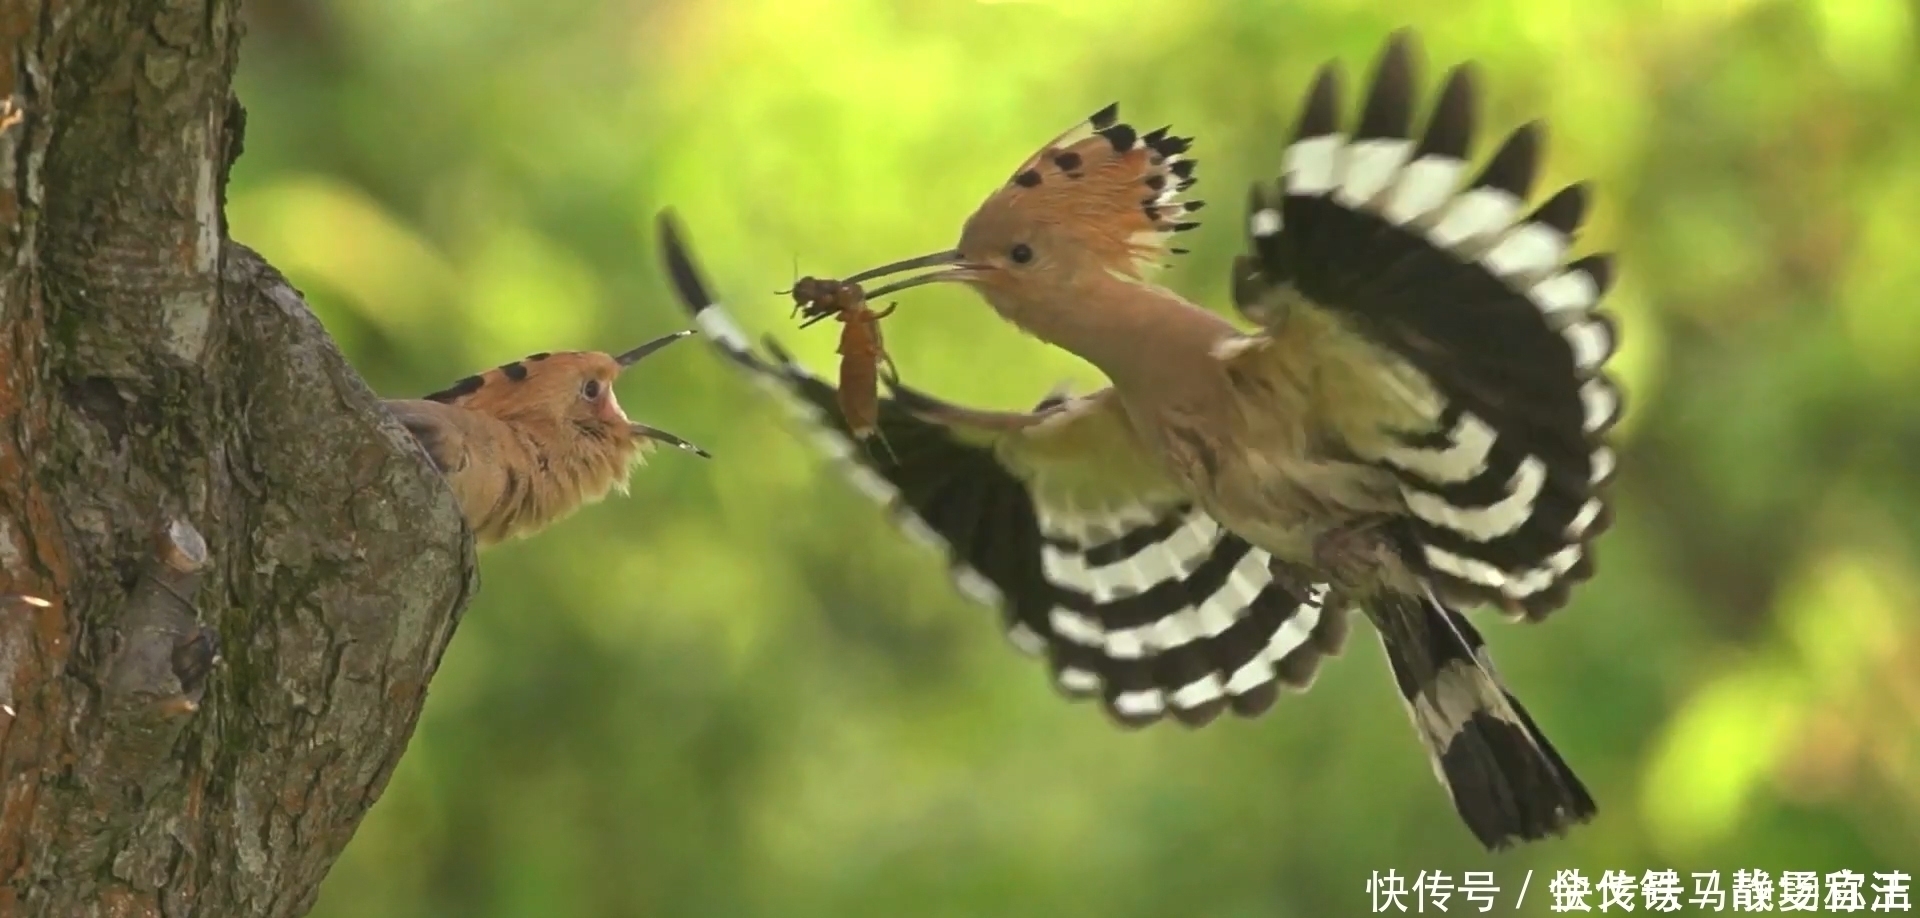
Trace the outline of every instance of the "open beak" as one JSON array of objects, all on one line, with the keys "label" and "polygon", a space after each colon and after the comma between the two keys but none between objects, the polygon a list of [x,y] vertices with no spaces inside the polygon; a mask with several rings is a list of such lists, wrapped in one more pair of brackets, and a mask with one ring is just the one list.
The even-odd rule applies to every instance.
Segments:
[{"label": "open beak", "polygon": [[[650,341],[624,353],[615,356],[614,360],[624,371],[653,354],[678,341],[695,334],[695,330],[689,329],[672,333]],[[626,420],[630,430],[633,435],[669,445],[695,454],[703,458],[712,458],[710,453],[696,445],[668,432],[646,425]],[[611,405],[613,396],[609,387],[605,396]]]},{"label": "open beak", "polygon": [[871,299],[914,287],[933,283],[963,281],[976,274],[976,268],[965,263],[958,251],[948,250],[884,265],[843,279],[843,283],[859,284],[869,280],[921,268],[945,267],[945,270],[934,271],[897,281],[866,292],[867,298]]}]

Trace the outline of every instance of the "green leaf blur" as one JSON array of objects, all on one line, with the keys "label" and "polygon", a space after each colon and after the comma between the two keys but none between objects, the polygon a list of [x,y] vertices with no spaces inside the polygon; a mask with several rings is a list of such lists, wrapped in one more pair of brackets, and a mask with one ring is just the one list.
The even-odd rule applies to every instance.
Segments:
[{"label": "green leaf blur", "polygon": [[[1623,277],[1610,301],[1626,332],[1618,367],[1629,394],[1616,528],[1600,544],[1600,576],[1544,627],[1489,626],[1501,670],[1601,801],[1601,818],[1568,840],[1488,857],[1459,824],[1414,740],[1375,642],[1361,629],[1309,694],[1286,698],[1262,720],[1120,733],[1093,707],[1063,703],[982,610],[950,592],[940,560],[912,546],[815,454],[779,409],[696,342],[665,352],[621,384],[628,412],[711,448],[713,462],[663,452],[621,497],[483,558],[483,586],[446,657],[412,747],[320,896],[322,918],[574,918],[578,916],[1311,916],[1361,913],[1371,871],[1495,870],[1510,894],[1537,870],[1524,914],[1545,914],[1551,871],[1920,869],[1920,470],[1920,257],[1920,64],[1907,0],[1805,2],[1165,0],[668,0],[257,0],[241,72],[250,133],[231,188],[231,232],[289,273],[368,381],[385,395],[415,395],[534,350],[624,348],[686,323],[657,266],[652,215],[676,207],[716,286],[745,320],[827,368],[834,333],[793,329],[778,291],[800,273],[838,274],[949,244],[971,208],[1038,144],[1113,99],[1138,124],[1196,135],[1206,221],[1169,283],[1223,309],[1247,183],[1272,175],[1311,69],[1332,56],[1358,77],[1395,26],[1420,28],[1429,81],[1455,60],[1480,62],[1490,131],[1542,116],[1551,128],[1545,188],[1591,177],[1598,207],[1582,249],[1617,249]],[[938,288],[910,293],[887,335],[907,378],[958,401],[1025,407],[1059,379],[1095,385],[1093,370],[1004,326],[968,291]]]}]

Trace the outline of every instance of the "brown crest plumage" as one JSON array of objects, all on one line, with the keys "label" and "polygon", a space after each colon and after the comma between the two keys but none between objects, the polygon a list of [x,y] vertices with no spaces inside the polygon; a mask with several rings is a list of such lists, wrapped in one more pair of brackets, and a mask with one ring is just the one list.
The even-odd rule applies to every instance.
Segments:
[{"label": "brown crest plumage", "polygon": [[1197,180],[1194,174],[1197,161],[1186,156],[1193,138],[1173,136],[1167,126],[1143,134],[1119,119],[1117,103],[1107,106],[1045,145],[1016,170],[1005,186],[983,204],[975,219],[995,223],[997,218],[1016,218],[1054,225],[1110,269],[1138,278],[1160,265],[1165,255],[1185,252],[1168,244],[1172,235],[1200,225],[1190,216],[1204,206],[1204,201],[1181,199]]}]

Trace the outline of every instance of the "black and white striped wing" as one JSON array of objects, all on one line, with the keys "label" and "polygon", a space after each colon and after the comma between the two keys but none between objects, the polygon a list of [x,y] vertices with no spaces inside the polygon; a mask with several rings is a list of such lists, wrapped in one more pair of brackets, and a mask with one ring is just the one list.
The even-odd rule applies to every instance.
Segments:
[{"label": "black and white striped wing", "polygon": [[1571,184],[1526,213],[1543,139],[1538,123],[1517,128],[1470,181],[1468,159],[1476,121],[1475,81],[1465,64],[1449,72],[1422,133],[1412,130],[1416,76],[1412,35],[1394,35],[1376,68],[1357,128],[1341,125],[1341,79],[1333,63],[1319,71],[1285,156],[1284,175],[1276,188],[1256,187],[1250,199],[1249,255],[1236,267],[1236,301],[1246,316],[1278,330],[1290,308],[1323,308],[1404,364],[1382,376],[1419,379],[1423,390],[1409,395],[1426,419],[1422,429],[1398,430],[1392,445],[1365,457],[1393,470],[1401,484],[1422,568],[1437,591],[1462,603],[1494,603],[1515,615],[1538,620],[1564,605],[1572,585],[1593,575],[1591,542],[1610,521],[1603,492],[1616,464],[1605,437],[1623,409],[1621,391],[1603,370],[1616,345],[1615,325],[1596,309],[1612,278],[1606,255],[1566,259],[1587,210],[1584,185]]},{"label": "black and white striped wing", "polygon": [[1192,726],[1209,722],[1225,710],[1250,718],[1268,709],[1281,687],[1306,688],[1323,656],[1337,650],[1344,633],[1343,616],[1320,614],[1326,587],[1295,577],[1277,577],[1269,556],[1221,527],[1191,504],[1132,447],[1123,416],[1107,392],[1077,399],[1050,398],[1034,413],[973,412],[900,387],[880,404],[879,428],[893,454],[858,447],[838,413],[834,387],[796,364],[769,338],[765,359],[708,291],[671,217],[663,213],[659,228],[669,274],[702,332],[732,362],[795,406],[823,449],[839,462],[862,492],[886,505],[896,526],[944,552],[961,593],[1002,610],[1004,630],[1015,645],[1048,661],[1055,685],[1070,699],[1097,698],[1122,726],[1142,726],[1168,716]]}]

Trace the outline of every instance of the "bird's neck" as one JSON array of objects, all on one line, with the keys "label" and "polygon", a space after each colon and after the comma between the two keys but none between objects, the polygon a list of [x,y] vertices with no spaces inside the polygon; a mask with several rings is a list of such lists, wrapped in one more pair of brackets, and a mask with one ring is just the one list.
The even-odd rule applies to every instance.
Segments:
[{"label": "bird's neck", "polygon": [[608,490],[625,486],[630,467],[639,456],[631,437],[621,437],[600,426],[579,424],[567,419],[538,416],[507,420],[509,425],[543,475],[560,488],[588,502],[600,499]]},{"label": "bird's neck", "polygon": [[1189,302],[1164,287],[1101,274],[1054,293],[1054,299],[1038,304],[1010,304],[1000,312],[1030,333],[1095,365],[1122,390],[1165,390],[1179,385],[1194,361],[1206,359],[1214,344],[1239,332],[1223,318]]}]

